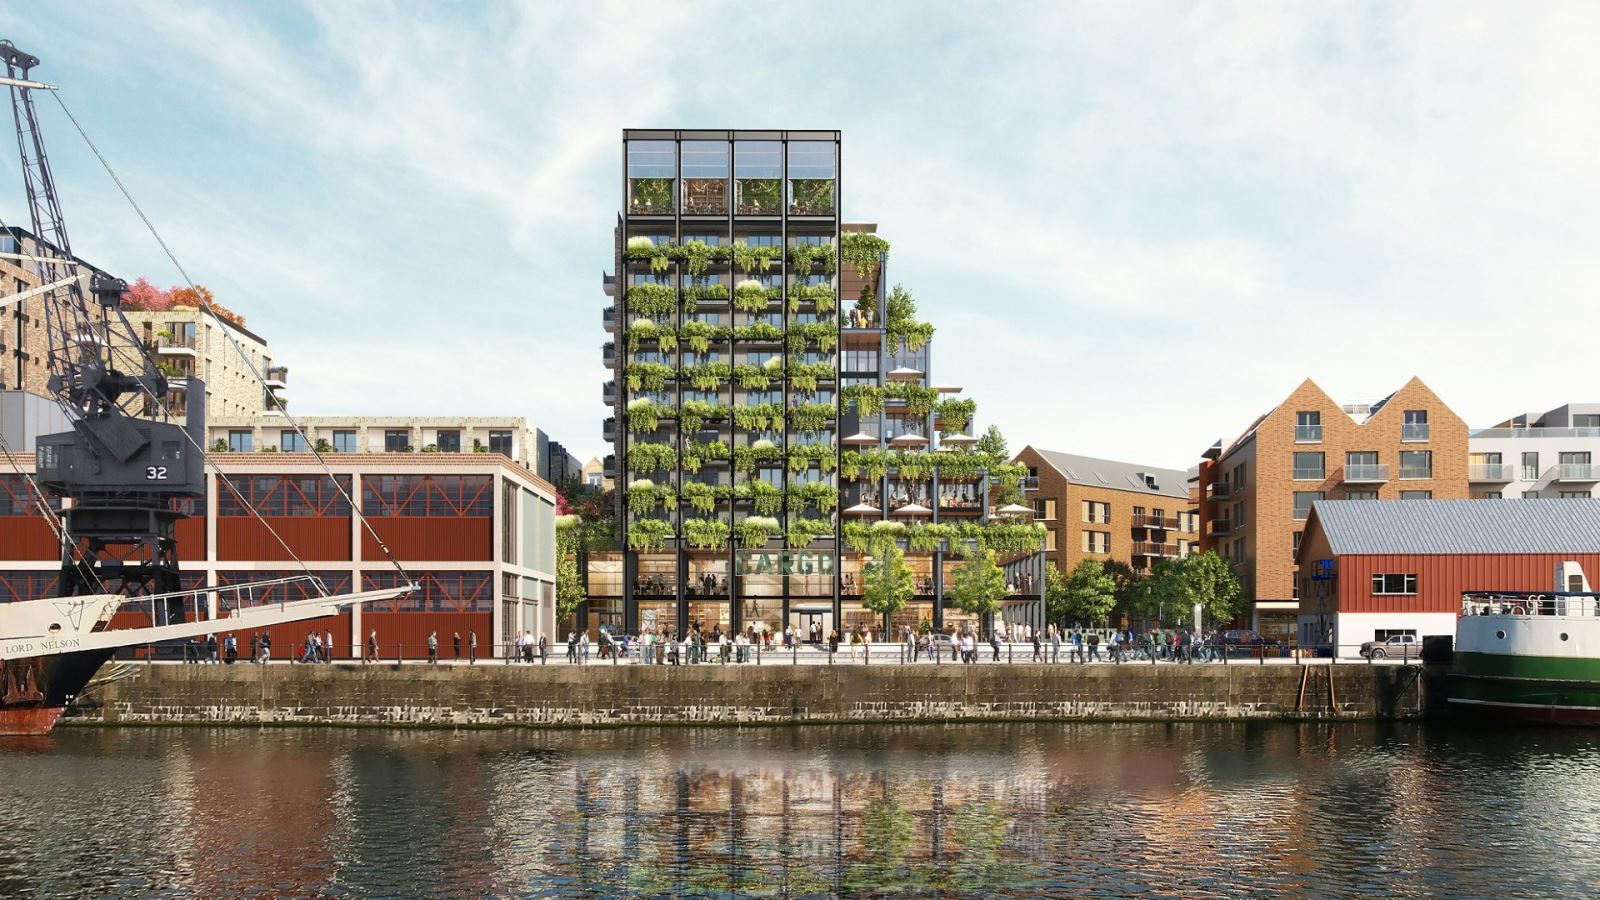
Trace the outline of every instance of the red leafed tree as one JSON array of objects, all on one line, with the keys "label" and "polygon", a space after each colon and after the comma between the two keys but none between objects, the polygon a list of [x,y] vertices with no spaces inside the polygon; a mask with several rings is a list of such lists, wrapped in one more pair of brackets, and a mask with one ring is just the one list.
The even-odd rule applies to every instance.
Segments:
[{"label": "red leafed tree", "polygon": [[123,295],[123,303],[125,308],[130,310],[155,312],[166,311],[173,306],[171,291],[164,291],[154,286],[144,277],[139,277]]},{"label": "red leafed tree", "polygon": [[196,285],[193,289],[186,287],[175,287],[163,290],[156,287],[143,277],[139,277],[123,295],[124,308],[136,311],[161,312],[176,308],[200,308],[203,303],[211,308],[217,316],[240,327],[245,327],[245,318],[217,302],[209,289],[202,285]]},{"label": "red leafed tree", "polygon": [[556,515],[567,515],[572,513],[572,508],[564,492],[558,491],[556,495]]}]

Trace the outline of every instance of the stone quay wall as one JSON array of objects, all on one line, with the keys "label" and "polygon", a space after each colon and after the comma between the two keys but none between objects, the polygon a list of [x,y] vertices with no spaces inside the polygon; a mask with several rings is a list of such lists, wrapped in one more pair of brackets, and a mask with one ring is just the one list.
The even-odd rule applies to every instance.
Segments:
[{"label": "stone quay wall", "polygon": [[1077,720],[1390,719],[1421,717],[1428,707],[1424,680],[1418,667],[1351,665],[1018,665],[650,666],[586,666],[268,665],[171,665],[134,663],[108,666],[94,686],[70,708],[63,724],[190,724],[484,727],[597,727],[630,725],[761,724]]}]

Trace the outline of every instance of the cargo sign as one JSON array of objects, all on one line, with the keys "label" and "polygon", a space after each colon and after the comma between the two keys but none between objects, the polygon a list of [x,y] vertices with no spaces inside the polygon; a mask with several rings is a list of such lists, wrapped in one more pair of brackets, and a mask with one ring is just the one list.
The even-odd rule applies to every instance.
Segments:
[{"label": "cargo sign", "polygon": [[827,552],[800,550],[767,551],[763,550],[742,550],[737,552],[735,559],[735,576],[766,575],[817,575],[830,577],[834,576],[834,556]]}]

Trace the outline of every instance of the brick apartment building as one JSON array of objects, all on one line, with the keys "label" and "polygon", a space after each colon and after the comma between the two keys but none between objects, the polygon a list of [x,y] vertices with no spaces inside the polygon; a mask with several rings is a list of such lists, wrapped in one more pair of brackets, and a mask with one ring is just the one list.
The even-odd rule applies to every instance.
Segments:
[{"label": "brick apartment building", "polygon": [[1416,377],[1377,403],[1340,406],[1310,378],[1226,446],[1219,442],[1206,452],[1196,472],[1201,546],[1232,560],[1253,606],[1253,628],[1284,641],[1295,637],[1300,610],[1295,556],[1312,503],[1319,500],[1460,499],[1468,498],[1468,429],[1465,422]]},{"label": "brick apartment building", "polygon": [[[523,629],[555,634],[555,490],[545,481],[499,454],[364,454],[328,457],[333,475],[421,590],[405,597],[352,610],[313,625],[334,632],[335,658],[359,658],[363,638],[375,628],[383,657],[425,658],[427,634],[436,631],[447,656],[454,633],[477,635],[480,655],[495,655]],[[314,574],[335,594],[397,586],[400,576],[346,499],[309,454],[226,454],[216,458],[231,490],[214,470],[207,473],[207,497],[176,529],[184,589],[229,585]],[[56,539],[12,463],[31,475],[32,453],[0,461],[0,603],[51,596],[58,590],[60,550]],[[312,625],[297,623],[271,629],[276,657],[298,644]],[[251,599],[255,604],[303,598],[304,584],[264,588]],[[148,623],[150,611],[135,600],[125,604],[118,620],[127,624]]]},{"label": "brick apartment building", "polygon": [[1024,489],[1034,509],[1034,520],[1049,529],[1044,552],[1064,574],[1084,559],[1124,562],[1136,572],[1147,571],[1158,559],[1186,557],[1198,543],[1198,513],[1191,499],[1186,472],[1034,448],[1030,444],[1012,462],[1029,467]]}]

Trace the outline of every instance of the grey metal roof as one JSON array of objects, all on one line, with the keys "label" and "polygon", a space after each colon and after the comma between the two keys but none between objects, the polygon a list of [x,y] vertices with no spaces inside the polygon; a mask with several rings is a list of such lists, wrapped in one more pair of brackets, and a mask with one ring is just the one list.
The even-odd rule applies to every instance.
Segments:
[{"label": "grey metal roof", "polygon": [[1600,553],[1600,499],[1474,500],[1343,500],[1314,502],[1312,512],[1335,554],[1578,553]]},{"label": "grey metal roof", "polygon": [[[1046,461],[1072,483],[1103,487],[1186,500],[1189,496],[1187,475],[1184,471],[1089,457],[1073,454],[1034,448]],[[1141,475],[1155,476],[1157,488],[1151,489]]]}]

